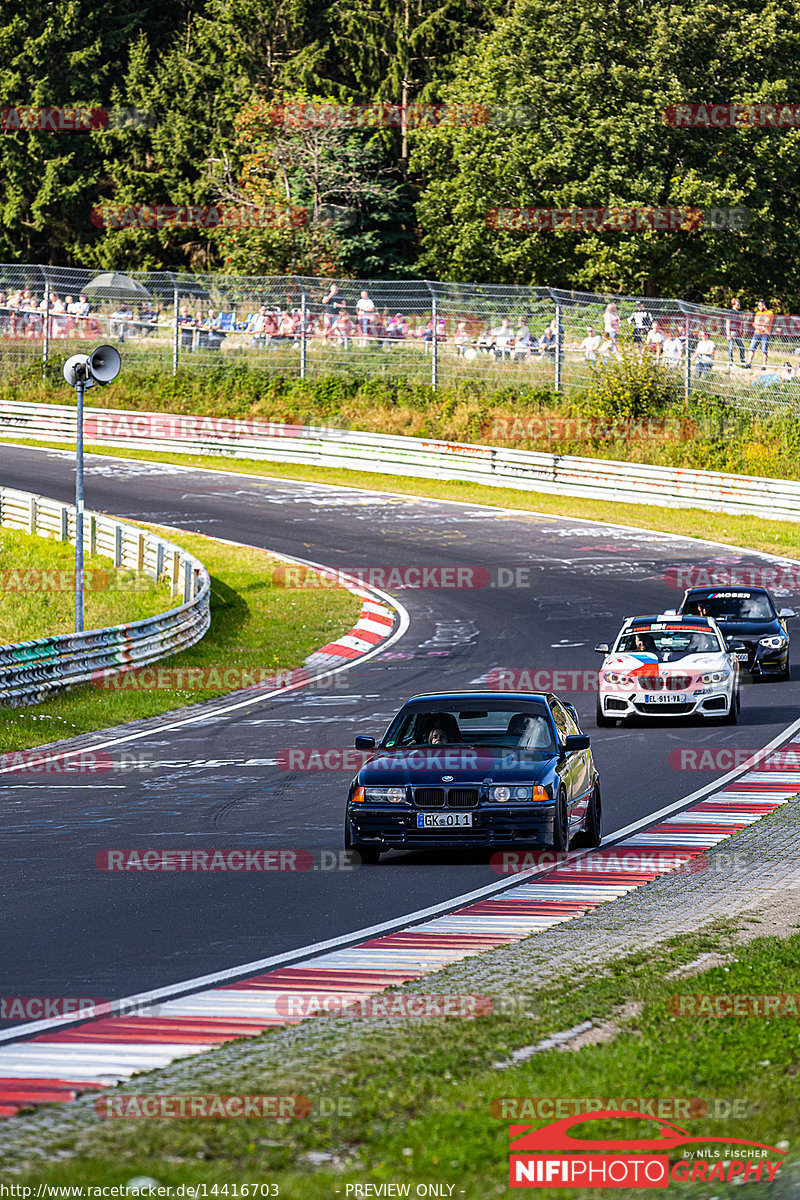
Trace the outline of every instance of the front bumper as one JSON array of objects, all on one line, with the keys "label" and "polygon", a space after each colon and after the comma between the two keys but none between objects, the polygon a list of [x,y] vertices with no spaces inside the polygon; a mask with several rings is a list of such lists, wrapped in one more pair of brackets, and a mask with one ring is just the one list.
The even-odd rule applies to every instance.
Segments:
[{"label": "front bumper", "polygon": [[740,662],[740,670],[748,673],[754,677],[781,674],[787,672],[789,660],[789,643],[780,648],[764,647],[759,644],[754,645],[747,643],[747,661]]},{"label": "front bumper", "polygon": [[618,690],[599,693],[599,702],[603,715],[610,719],[623,719],[634,717],[654,718],[691,716],[718,717],[725,715],[729,710],[733,684],[724,687],[714,686],[690,689],[674,698],[668,693],[650,693],[638,690],[623,692]]},{"label": "front bumper", "polygon": [[423,829],[417,827],[417,814],[425,810],[408,806],[369,804],[348,805],[347,819],[350,825],[351,840],[354,844],[381,845],[388,849],[410,849],[456,847],[490,847],[523,844],[531,846],[550,846],[553,840],[554,803],[531,802],[526,804],[482,805],[469,810],[474,823],[471,828]]}]

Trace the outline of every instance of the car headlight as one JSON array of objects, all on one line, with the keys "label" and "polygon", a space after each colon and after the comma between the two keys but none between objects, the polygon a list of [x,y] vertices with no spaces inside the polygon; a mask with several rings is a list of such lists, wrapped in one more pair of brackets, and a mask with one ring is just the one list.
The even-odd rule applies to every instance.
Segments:
[{"label": "car headlight", "polygon": [[368,786],[363,789],[364,793],[364,799],[368,802],[386,802],[397,803],[405,801],[406,797],[406,788],[401,786],[378,787]]},{"label": "car headlight", "polygon": [[780,635],[775,635],[759,639],[759,645],[771,648],[780,648],[785,645],[786,639]]},{"label": "car headlight", "polygon": [[626,674],[612,671],[603,671],[602,676],[604,682],[625,686],[632,686],[633,682],[630,676]]},{"label": "car headlight", "polygon": [[550,800],[549,794],[545,788],[540,786],[509,786],[502,785],[489,787],[489,799],[497,802],[518,801],[546,801]]},{"label": "car headlight", "polygon": [[729,670],[722,670],[720,671],[715,671],[702,674],[701,678],[701,682],[705,684],[714,684],[721,683],[728,679],[730,675]]}]

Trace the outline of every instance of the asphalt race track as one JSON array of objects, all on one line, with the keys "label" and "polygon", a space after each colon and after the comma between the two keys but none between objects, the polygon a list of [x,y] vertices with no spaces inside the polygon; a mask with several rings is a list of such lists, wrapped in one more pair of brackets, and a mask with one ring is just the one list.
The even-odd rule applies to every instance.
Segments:
[{"label": "asphalt race track", "polygon": [[[149,735],[119,750],[143,757],[134,767],[107,775],[1,782],[0,901],[3,911],[0,995],[120,998],[355,931],[498,881],[486,854],[391,854],[376,867],[267,874],[117,874],[98,871],[94,856],[107,848],[304,848],[332,863],[341,847],[347,772],[281,771],[273,760],[284,747],[348,747],[356,733],[379,734],[404,698],[424,690],[482,686],[492,670],[596,671],[595,642],[613,638],[623,616],[674,608],[682,595],[664,580],[668,567],[764,561],[749,555],[643,531],[326,485],[270,479],[87,456],[86,503],[90,508],[228,538],[337,567],[471,567],[482,586],[396,590],[412,621],[406,635],[386,652],[338,677],[338,687],[306,689],[177,730],[165,730],[169,715],[149,722]],[[557,689],[576,704],[592,742],[603,785],[607,835],[712,781],[724,772],[677,770],[668,755],[681,748],[762,747],[797,716],[800,684],[792,682],[745,685],[740,722],[736,727],[668,723],[599,731],[594,728],[594,691]],[[68,501],[73,497],[73,456],[69,453],[3,446],[1,483]],[[781,603],[800,606],[800,595],[780,594]]]}]

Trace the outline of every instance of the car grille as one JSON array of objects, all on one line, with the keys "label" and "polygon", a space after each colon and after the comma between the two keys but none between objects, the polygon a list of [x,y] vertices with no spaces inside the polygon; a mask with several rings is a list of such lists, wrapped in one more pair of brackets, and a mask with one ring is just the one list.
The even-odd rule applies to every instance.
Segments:
[{"label": "car grille", "polygon": [[477,806],[479,797],[478,789],[474,788],[454,788],[448,790],[447,799],[448,808],[471,808]]},{"label": "car grille", "polygon": [[443,807],[445,800],[445,792],[443,788],[430,788],[420,787],[414,789],[413,793],[415,804],[419,807],[431,808],[434,807]]},{"label": "car grille", "polygon": [[441,808],[445,807],[460,809],[477,807],[479,799],[479,789],[459,787],[447,789],[436,787],[418,787],[413,789],[413,797],[416,806],[420,808]]},{"label": "car grille", "polygon": [[691,676],[676,675],[666,676],[649,676],[644,675],[636,677],[642,690],[655,692],[668,691],[683,691],[689,688],[692,682]]},{"label": "car grille", "polygon": [[673,714],[677,715],[689,713],[694,707],[692,702],[683,702],[678,701],[655,705],[639,704],[634,703],[637,712],[651,716],[662,714]]}]

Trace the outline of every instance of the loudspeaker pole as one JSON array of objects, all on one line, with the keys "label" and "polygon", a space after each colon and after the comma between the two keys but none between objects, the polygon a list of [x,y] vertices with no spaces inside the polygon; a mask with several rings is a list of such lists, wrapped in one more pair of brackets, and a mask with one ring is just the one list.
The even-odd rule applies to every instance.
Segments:
[{"label": "loudspeaker pole", "polygon": [[76,487],[75,498],[76,520],[75,562],[75,632],[83,632],[84,628],[84,499],[83,476],[83,416],[85,379],[77,379],[75,387],[77,401],[76,410]]}]

